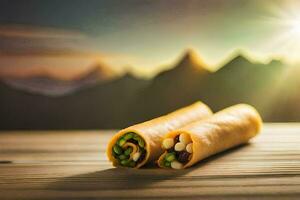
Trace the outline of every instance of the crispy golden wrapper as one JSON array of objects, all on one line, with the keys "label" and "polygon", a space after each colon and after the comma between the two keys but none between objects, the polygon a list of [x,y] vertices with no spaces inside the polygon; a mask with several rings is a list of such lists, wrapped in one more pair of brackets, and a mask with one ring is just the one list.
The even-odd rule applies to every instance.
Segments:
[{"label": "crispy golden wrapper", "polygon": [[148,121],[138,124],[131,126],[120,131],[115,135],[113,137],[110,141],[107,148],[107,155],[108,159],[112,162],[114,166],[120,166],[117,159],[113,156],[112,151],[113,146],[114,146],[119,138],[125,134],[131,132],[135,133],[144,139],[145,143],[146,154],[144,160],[136,165],[135,168],[139,168],[149,162],[156,161],[163,151],[161,147],[161,141],[165,134],[171,131],[173,131],[190,123],[201,120],[212,115],[212,112],[208,106],[201,102],[197,102],[191,105],[177,110],[171,113]]},{"label": "crispy golden wrapper", "polygon": [[[225,109],[203,120],[192,123],[186,126],[176,130],[172,131],[165,135],[164,139],[167,138],[174,138],[182,133],[189,134],[192,140],[193,144],[193,152],[190,159],[182,168],[187,168],[204,159],[210,156],[231,148],[248,142],[252,138],[258,134],[262,126],[262,120],[258,112],[252,106],[244,104],[239,104]],[[162,164],[162,162],[166,153],[165,151],[160,157],[157,162],[160,167],[165,168]]]}]

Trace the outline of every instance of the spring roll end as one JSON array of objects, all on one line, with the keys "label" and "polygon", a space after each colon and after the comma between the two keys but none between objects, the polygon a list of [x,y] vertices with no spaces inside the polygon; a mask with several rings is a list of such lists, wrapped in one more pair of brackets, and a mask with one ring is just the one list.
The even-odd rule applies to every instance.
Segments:
[{"label": "spring roll end", "polygon": [[[186,127],[171,132],[165,135],[164,139],[169,138],[175,139],[178,135],[182,134],[186,134],[190,136],[193,145],[192,148],[192,153],[190,158],[187,163],[182,166],[182,169],[189,167],[193,165],[201,160],[225,150],[248,142],[252,138],[256,136],[260,132],[263,123],[261,118],[259,114],[256,109],[249,105],[245,104],[239,104],[234,106],[230,107],[219,112],[210,118],[199,121],[192,124]],[[160,157],[158,161],[158,165],[163,168],[170,168],[163,165],[165,158],[167,154],[167,149]]]},{"label": "spring roll end", "polygon": [[119,162],[114,156],[113,153],[113,148],[117,143],[117,142],[120,138],[124,136],[128,133],[133,133],[137,135],[142,138],[145,143],[145,148],[146,152],[145,157],[142,162],[136,164],[136,166],[132,168],[139,168],[145,164],[148,161],[150,153],[150,149],[149,145],[147,141],[147,136],[140,134],[138,130],[132,129],[129,126],[129,128],[121,130],[115,135],[113,137],[110,141],[107,148],[106,152],[108,159],[108,160],[112,162],[113,166],[118,167],[123,167]]}]

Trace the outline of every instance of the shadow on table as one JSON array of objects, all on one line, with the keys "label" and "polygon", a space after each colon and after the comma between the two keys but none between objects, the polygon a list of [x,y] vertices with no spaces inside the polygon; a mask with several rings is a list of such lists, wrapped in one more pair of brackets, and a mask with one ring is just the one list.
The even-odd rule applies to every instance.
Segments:
[{"label": "shadow on table", "polygon": [[113,168],[100,171],[83,174],[67,177],[62,178],[48,185],[47,189],[62,190],[70,190],[87,191],[92,190],[103,191],[107,190],[134,189],[144,188],[151,185],[159,182],[164,181],[175,179],[179,179],[185,175],[191,173],[195,170],[201,170],[201,166],[203,166],[221,157],[231,154],[241,148],[251,144],[247,144],[245,145],[239,146],[218,154],[205,159],[199,163],[192,167],[187,169],[181,170],[176,170],[160,169],[155,166],[147,166],[140,169],[120,168]]}]

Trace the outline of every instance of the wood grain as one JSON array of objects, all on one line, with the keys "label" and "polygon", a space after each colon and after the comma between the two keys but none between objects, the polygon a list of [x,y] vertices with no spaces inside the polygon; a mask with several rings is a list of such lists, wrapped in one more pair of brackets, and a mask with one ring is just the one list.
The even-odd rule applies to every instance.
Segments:
[{"label": "wood grain", "polygon": [[266,124],[261,134],[250,143],[222,153],[205,160],[190,169],[177,171],[158,169],[154,166],[148,166],[142,169],[119,169],[113,168],[106,158],[105,149],[109,139],[116,131],[46,131],[24,132],[20,131],[0,133],[0,199],[114,199],[197,199],[201,198],[206,199],[299,199],[300,195],[300,124]]}]

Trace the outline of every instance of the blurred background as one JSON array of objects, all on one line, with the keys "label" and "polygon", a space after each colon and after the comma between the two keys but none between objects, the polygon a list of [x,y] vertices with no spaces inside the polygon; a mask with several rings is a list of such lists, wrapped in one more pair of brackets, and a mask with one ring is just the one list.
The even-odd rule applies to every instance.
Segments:
[{"label": "blurred background", "polygon": [[300,1],[294,0],[171,0],[167,1],[159,0],[90,0],[86,1],[78,0],[0,0],[0,130],[35,129],[100,129],[120,128],[161,115],[200,100],[206,103],[215,111],[237,103],[249,103],[257,108],[266,122],[291,122],[300,121]]}]

